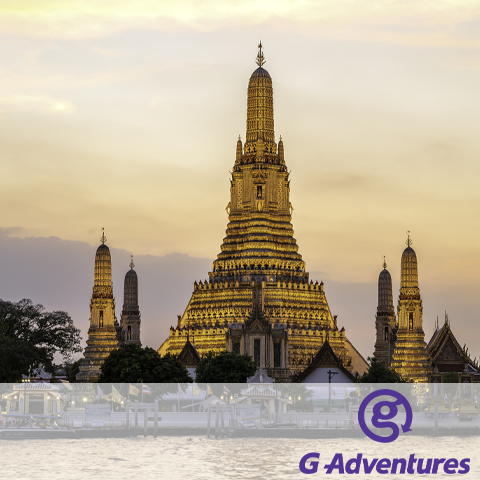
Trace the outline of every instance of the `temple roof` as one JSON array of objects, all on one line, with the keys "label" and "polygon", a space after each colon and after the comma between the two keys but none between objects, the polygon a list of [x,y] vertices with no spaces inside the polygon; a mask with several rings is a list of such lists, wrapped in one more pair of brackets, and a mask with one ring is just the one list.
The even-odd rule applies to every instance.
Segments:
[{"label": "temple roof", "polygon": [[327,367],[339,368],[343,374],[353,382],[356,381],[355,377],[345,368],[334,352],[327,339],[320,348],[315,356],[303,372],[297,375],[294,382],[300,383],[306,379],[311,373],[318,368]]},{"label": "temple roof", "polygon": [[188,366],[196,366],[201,360],[200,356],[195,347],[190,343],[188,335],[186,342],[182,350],[177,358],[183,365]]},{"label": "temple roof", "polygon": [[471,364],[473,363],[469,356],[459,344],[450,328],[450,326],[447,319],[441,329],[437,328],[432,337],[428,343],[427,348],[431,356],[432,362]]},{"label": "temple roof", "polygon": [[247,383],[260,383],[273,384],[275,380],[272,378],[268,377],[267,373],[266,372],[263,368],[259,368],[252,377],[248,377],[247,379]]}]

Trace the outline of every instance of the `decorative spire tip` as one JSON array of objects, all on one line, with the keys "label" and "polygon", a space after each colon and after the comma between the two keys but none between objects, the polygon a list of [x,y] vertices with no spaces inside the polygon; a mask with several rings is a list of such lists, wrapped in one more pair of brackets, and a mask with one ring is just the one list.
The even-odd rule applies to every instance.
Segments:
[{"label": "decorative spire tip", "polygon": [[102,235],[101,240],[102,244],[105,244],[107,240],[107,239],[104,232],[104,228],[102,226]]},{"label": "decorative spire tip", "polygon": [[136,266],[135,265],[133,261],[133,255],[129,256],[131,257],[131,261],[129,267],[130,265],[131,270],[132,269]]},{"label": "decorative spire tip", "polygon": [[410,237],[410,231],[407,231],[407,238],[406,243],[409,248],[412,244],[413,243]]},{"label": "decorative spire tip", "polygon": [[383,268],[385,269],[387,268],[386,259],[385,261],[385,256],[383,256]]},{"label": "decorative spire tip", "polygon": [[258,46],[259,50],[259,51],[257,55],[256,62],[259,67],[262,67],[265,62],[264,55],[262,51],[262,47],[261,40]]}]

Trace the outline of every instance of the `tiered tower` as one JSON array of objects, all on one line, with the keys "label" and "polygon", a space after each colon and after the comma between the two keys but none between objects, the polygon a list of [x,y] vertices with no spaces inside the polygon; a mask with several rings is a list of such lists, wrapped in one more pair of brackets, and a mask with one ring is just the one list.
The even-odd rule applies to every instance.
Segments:
[{"label": "tiered tower", "polygon": [[125,344],[133,343],[141,346],[140,335],[140,324],[141,322],[138,301],[138,279],[137,274],[134,269],[133,256],[131,256],[130,270],[126,273],[124,283],[124,301],[121,318],[122,335]]},{"label": "tiered tower", "polygon": [[424,338],[424,332],[422,326],[422,304],[418,280],[417,258],[415,252],[411,247],[412,242],[408,233],[407,246],[402,255],[401,264],[401,285],[398,303],[398,325],[397,338],[395,343],[391,367],[405,379],[411,379],[416,382],[427,382],[432,369],[429,355]]},{"label": "tiered tower", "polygon": [[345,329],[337,330],[336,319],[331,315],[322,284],[311,282],[293,235],[292,216],[293,209],[289,199],[290,187],[289,173],[285,161],[283,140],[275,144],[272,78],[263,67],[265,60],[260,43],[256,62],[258,67],[250,77],[248,89],[246,135],[245,145],[238,139],[236,147],[236,157],[230,182],[230,201],[227,206],[228,224],[221,250],[206,281],[195,282],[192,297],[183,315],[179,316],[177,328],[171,327],[170,335],[159,349],[160,354],[168,352],[178,355],[184,347],[188,334],[200,355],[212,351],[230,350],[251,355],[259,366],[267,370],[268,375],[280,379],[287,379],[290,374],[305,369],[326,338],[347,369],[351,369],[351,359],[345,344]]},{"label": "tiered tower", "polygon": [[377,360],[383,362],[385,366],[390,367],[393,350],[394,339],[396,328],[396,320],[393,302],[392,287],[392,281],[390,273],[387,269],[387,265],[384,258],[383,269],[379,275],[378,284],[378,303],[376,319],[376,338],[374,356]]},{"label": "tiered tower", "polygon": [[115,315],[115,301],[113,296],[113,292],[111,276],[111,260],[110,251],[106,243],[106,238],[102,232],[101,244],[96,251],[94,277],[94,284],[90,307],[90,327],[88,331],[88,335],[87,346],[84,352],[84,358],[80,366],[80,371],[77,375],[77,380],[82,382],[95,381],[99,375],[101,365],[110,352],[118,347],[119,341],[117,336],[118,324]]}]

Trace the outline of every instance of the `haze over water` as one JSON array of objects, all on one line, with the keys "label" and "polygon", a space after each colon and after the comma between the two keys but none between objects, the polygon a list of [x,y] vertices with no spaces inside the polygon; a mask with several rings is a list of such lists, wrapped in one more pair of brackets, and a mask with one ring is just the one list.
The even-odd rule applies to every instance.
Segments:
[{"label": "haze over water", "polygon": [[[54,440],[20,440],[0,442],[0,458],[2,478],[20,478],[57,480],[137,479],[200,480],[246,479],[305,479],[305,475],[299,471],[298,464],[303,455],[310,452],[321,452],[319,471],[311,478],[319,478],[326,473],[322,466],[330,462],[336,453],[343,453],[344,461],[361,453],[370,461],[374,458],[391,458],[407,457],[413,453],[419,458],[471,458],[470,471],[464,478],[480,478],[480,467],[475,454],[480,448],[480,437],[401,437],[391,444],[377,444],[367,439],[330,439],[324,440],[302,439],[235,439],[207,440],[206,435],[190,437],[175,437],[110,439]],[[420,475],[380,475],[374,472],[366,477],[370,479],[416,478]],[[440,469],[435,478],[453,478]],[[328,478],[352,478],[348,475],[331,474]],[[365,478],[361,473],[352,477]]]}]

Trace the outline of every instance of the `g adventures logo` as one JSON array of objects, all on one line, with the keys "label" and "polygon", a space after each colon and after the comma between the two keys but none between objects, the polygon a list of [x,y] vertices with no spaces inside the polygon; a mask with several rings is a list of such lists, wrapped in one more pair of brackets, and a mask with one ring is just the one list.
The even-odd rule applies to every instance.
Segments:
[{"label": "g adventures logo", "polygon": [[[388,389],[381,389],[371,393],[365,397],[360,406],[358,414],[358,421],[361,429],[366,436],[375,442],[384,443],[391,443],[399,437],[401,427],[403,433],[410,432],[413,419],[413,413],[409,401],[397,391]],[[412,453],[408,458],[381,459],[375,458],[369,460],[360,453],[344,462],[343,453],[337,453],[329,464],[324,465],[327,474],[337,473],[342,474],[360,474],[363,466],[363,474],[370,474],[374,471],[379,474],[437,474],[440,470],[447,474],[467,474],[470,470],[470,458],[459,460],[452,458],[431,458],[427,459],[417,458]],[[312,474],[318,472],[320,453],[312,452],[303,456],[299,463],[300,471],[305,474]],[[381,400],[373,405],[371,423],[376,430],[391,429],[391,435],[383,436],[369,429],[365,417],[368,405],[378,397],[383,396],[393,397],[394,400]],[[399,426],[392,420],[398,415],[400,406],[404,407],[406,416],[405,423]]]},{"label": "g adventures logo", "polygon": [[[403,405],[406,413],[406,422],[401,426],[403,433],[411,432],[411,426],[413,419],[413,414],[411,406],[407,399],[401,394],[393,390],[387,389],[380,389],[369,394],[361,403],[358,414],[358,422],[363,432],[371,439],[377,442],[384,443],[389,443],[395,441],[399,435],[399,428],[396,423],[388,421],[396,417],[398,413],[398,406]],[[369,430],[365,420],[365,415],[367,407],[374,399],[381,396],[391,396],[395,398],[395,401],[384,400],[376,403],[373,407],[372,412],[373,413],[371,421],[372,425],[378,429],[390,428],[393,432],[388,436],[381,436]],[[384,407],[388,408],[388,413],[381,413]]]}]

